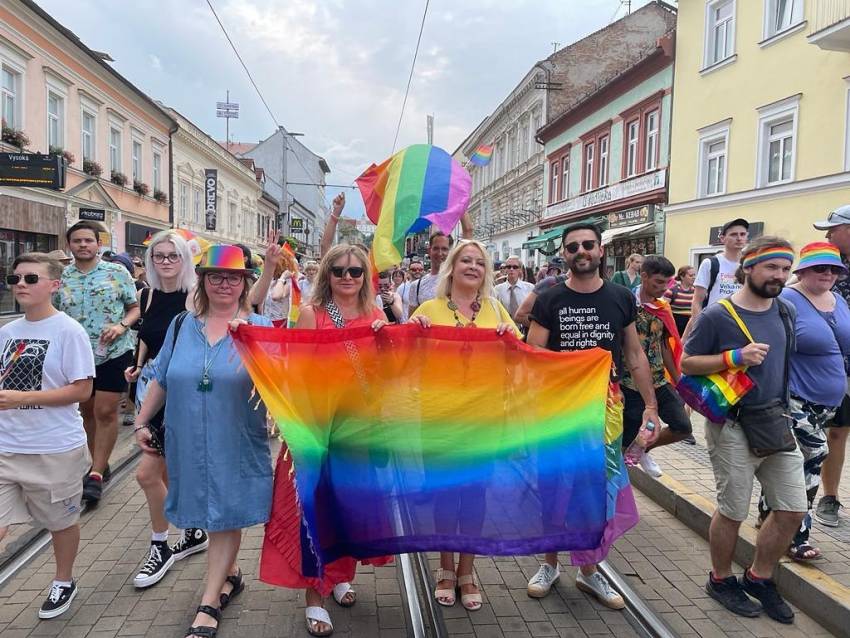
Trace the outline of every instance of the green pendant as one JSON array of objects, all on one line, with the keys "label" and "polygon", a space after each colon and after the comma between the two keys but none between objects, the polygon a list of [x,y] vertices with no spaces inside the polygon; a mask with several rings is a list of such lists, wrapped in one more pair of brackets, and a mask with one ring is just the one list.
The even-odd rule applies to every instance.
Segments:
[{"label": "green pendant", "polygon": [[210,377],[205,373],[199,383],[198,387],[198,391],[203,392],[207,392],[211,391],[212,387],[212,383]]}]

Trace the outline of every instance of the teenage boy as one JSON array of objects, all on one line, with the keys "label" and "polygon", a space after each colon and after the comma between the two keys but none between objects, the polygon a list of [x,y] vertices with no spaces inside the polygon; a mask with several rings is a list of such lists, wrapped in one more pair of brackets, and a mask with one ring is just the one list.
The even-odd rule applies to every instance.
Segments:
[{"label": "teenage boy", "polygon": [[5,536],[9,525],[33,520],[51,533],[56,565],[55,576],[47,597],[38,613],[40,618],[53,618],[67,611],[77,591],[72,572],[79,544],[79,519],[82,491],[80,477],[89,469],[90,457],[78,404],[90,397],[95,371],[93,354],[88,336],[80,324],[52,306],[51,299],[59,288],[62,268],[59,262],[40,252],[20,255],[13,263],[13,273],[5,278],[25,316],[0,328],[0,540]]}]

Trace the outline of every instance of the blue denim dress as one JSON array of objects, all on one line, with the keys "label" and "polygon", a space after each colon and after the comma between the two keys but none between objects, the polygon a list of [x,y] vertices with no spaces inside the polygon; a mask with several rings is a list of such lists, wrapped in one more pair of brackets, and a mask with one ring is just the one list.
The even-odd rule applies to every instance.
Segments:
[{"label": "blue denim dress", "polygon": [[[234,530],[268,522],[272,493],[272,468],[265,419],[266,411],[263,405],[256,409],[258,395],[251,399],[253,383],[242,364],[229,333],[220,343],[206,348],[211,387],[208,392],[199,390],[204,368],[205,339],[200,321],[189,313],[182,324],[175,344],[173,336],[175,321],[171,323],[162,348],[154,364],[157,381],[166,392],[165,422],[166,460],[169,482],[165,513],[168,521],[181,528],[201,528],[210,531]],[[252,313],[248,321],[254,325],[271,326],[271,321]]]}]

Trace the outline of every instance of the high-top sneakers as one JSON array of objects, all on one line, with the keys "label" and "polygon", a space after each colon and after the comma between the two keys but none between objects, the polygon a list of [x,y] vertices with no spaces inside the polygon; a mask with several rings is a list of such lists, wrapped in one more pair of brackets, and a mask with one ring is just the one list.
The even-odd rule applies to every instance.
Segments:
[{"label": "high-top sneakers", "polygon": [[134,586],[138,588],[147,588],[157,583],[163,578],[174,562],[175,558],[167,541],[152,541],[147,560],[133,580]]},{"label": "high-top sneakers", "polygon": [[193,554],[205,551],[209,544],[208,536],[203,529],[195,528],[188,528],[183,531],[180,539],[170,548],[175,560],[179,561]]}]

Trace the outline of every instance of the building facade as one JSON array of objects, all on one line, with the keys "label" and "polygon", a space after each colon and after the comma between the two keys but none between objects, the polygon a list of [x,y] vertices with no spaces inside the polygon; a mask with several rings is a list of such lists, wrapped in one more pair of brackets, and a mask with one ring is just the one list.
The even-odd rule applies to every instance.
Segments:
[{"label": "building facade", "polygon": [[[5,0],[0,3],[0,107],[3,123],[1,150],[64,154],[67,160],[66,187],[62,192],[44,189],[11,187],[0,188],[0,277],[4,277],[16,255],[31,250],[47,250],[65,247],[64,231],[80,218],[100,221],[106,231],[103,236],[105,246],[116,251],[126,250],[138,229],[158,230],[169,226],[169,136],[176,123],[148,97],[108,65],[109,56],[89,49],[74,35],[30,0]],[[9,289],[0,289],[0,315],[16,312]]]},{"label": "building facade", "polygon": [[671,118],[674,36],[673,31],[660,38],[641,60],[558,116],[538,132],[538,139],[544,144],[545,166],[544,174],[546,207],[540,223],[543,234],[526,244],[527,248],[537,248],[549,253],[558,248],[561,232],[570,222],[591,221],[603,227],[603,242],[606,246],[606,266],[619,270],[630,253],[651,254],[664,252],[664,205],[667,199],[667,179]]},{"label": "building facade", "polygon": [[455,157],[464,162],[481,144],[494,146],[492,161],[485,167],[467,165],[474,180],[469,209],[475,225],[476,238],[486,242],[491,253],[497,260],[517,255],[527,264],[539,263],[548,257],[540,249],[545,243],[529,243],[541,235],[548,198],[545,154],[536,136],[537,131],[572,109],[576,103],[645,58],[655,47],[656,40],[675,28],[675,10],[664,2],[654,1],[596,32],[557,51],[546,59],[536,63],[500,106],[479,125],[455,153]]},{"label": "building facade", "polygon": [[672,156],[667,223],[667,254],[677,265],[698,263],[703,257],[716,251],[718,227],[732,218],[743,217],[751,221],[751,231],[784,236],[798,247],[824,235],[811,225],[839,205],[850,203],[850,78],[850,0],[798,0],[789,3],[770,0],[683,0],[679,2],[679,18],[674,85]]},{"label": "building facade", "polygon": [[[170,107],[163,107],[179,126],[172,139],[173,159],[173,174],[172,179],[174,194],[173,209],[174,227],[187,229],[214,243],[241,243],[254,250],[262,250],[269,230],[274,223],[274,216],[269,216],[267,205],[261,210],[259,203],[263,195],[263,174],[258,172],[250,160],[241,161],[181,114]],[[206,172],[209,168],[216,170],[216,229],[208,229],[206,222]]]}]

